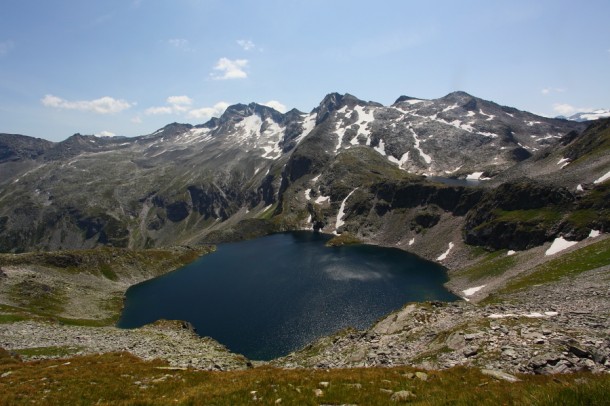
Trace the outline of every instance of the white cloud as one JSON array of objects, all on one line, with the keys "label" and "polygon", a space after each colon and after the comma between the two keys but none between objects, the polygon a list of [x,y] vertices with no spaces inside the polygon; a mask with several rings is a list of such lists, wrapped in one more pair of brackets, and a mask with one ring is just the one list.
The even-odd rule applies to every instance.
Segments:
[{"label": "white cloud", "polygon": [[246,51],[252,50],[256,48],[255,44],[250,40],[247,40],[241,39],[236,41],[238,45],[244,49]]},{"label": "white cloud", "polygon": [[110,114],[117,113],[130,108],[135,105],[124,100],[116,99],[107,96],[92,100],[70,101],[48,94],[40,100],[44,106],[61,109],[87,111],[99,114]]},{"label": "white cloud", "polygon": [[221,71],[221,74],[217,75],[213,73],[211,75],[212,78],[216,80],[239,79],[247,78],[247,73],[242,69],[247,67],[248,63],[248,60],[242,59],[231,60],[223,57],[219,59],[213,70]]},{"label": "white cloud", "polygon": [[[169,96],[165,101],[169,104],[165,106],[150,107],[144,111],[145,115],[155,115],[170,114],[183,115],[189,118],[200,119],[207,119],[220,116],[230,104],[222,101],[217,103],[210,107],[192,108],[193,99],[185,95],[180,96]],[[135,122],[134,119],[131,120]]]},{"label": "white cloud", "polygon": [[575,113],[576,112],[576,108],[568,104],[562,103],[555,103],[553,106],[553,110],[558,113],[565,116],[568,116]]},{"label": "white cloud", "polygon": [[188,117],[192,118],[201,119],[205,119],[213,117],[217,117],[221,115],[226,109],[230,104],[226,102],[220,102],[216,103],[213,107],[205,107],[197,109],[193,109],[188,112]]},{"label": "white cloud", "polygon": [[133,123],[139,124],[142,123],[142,120],[140,116],[137,116],[133,117],[130,121]]},{"label": "white cloud", "polygon": [[173,39],[169,39],[167,42],[168,44],[177,49],[182,51],[189,52],[193,51],[193,49],[190,44],[189,40],[181,38],[177,38]]},{"label": "white cloud", "polygon": [[555,103],[553,106],[553,110],[561,115],[565,116],[569,116],[579,112],[586,112],[593,111],[594,109],[590,107],[575,107],[569,104],[563,103]]},{"label": "white cloud", "polygon": [[96,137],[115,137],[116,135],[116,134],[109,131],[105,131],[105,130],[95,134]]},{"label": "white cloud", "polygon": [[181,96],[171,96],[166,99],[167,103],[171,104],[172,105],[191,105],[193,101],[190,97],[183,95]]},{"label": "white cloud", "polygon": [[278,101],[274,100],[270,100],[270,101],[262,104],[269,107],[270,107],[276,110],[281,113],[285,113],[287,109],[286,106]]},{"label": "white cloud", "polygon": [[544,88],[540,91],[543,95],[547,95],[551,93],[562,93],[566,91],[564,88],[560,88],[548,87],[549,88]]},{"label": "white cloud", "polygon": [[9,53],[15,46],[14,42],[11,40],[7,40],[5,41],[1,41],[0,44],[0,57],[5,55]]},{"label": "white cloud", "polygon": [[165,106],[151,107],[145,110],[145,115],[177,114],[188,111],[191,104],[192,104],[193,100],[189,97],[185,95],[179,96],[169,96],[165,101],[169,104]]}]

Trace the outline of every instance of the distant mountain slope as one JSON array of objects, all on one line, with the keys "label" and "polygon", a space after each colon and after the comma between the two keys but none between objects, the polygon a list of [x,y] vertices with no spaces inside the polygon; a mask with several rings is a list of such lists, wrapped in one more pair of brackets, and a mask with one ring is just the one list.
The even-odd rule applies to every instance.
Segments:
[{"label": "distant mountain slope", "polygon": [[[439,99],[425,100],[401,96],[391,107],[364,101],[351,95],[329,94],[309,114],[294,110],[284,113],[254,103],[230,106],[222,116],[199,125],[173,123],[149,135],[132,138],[102,138],[77,134],[57,144],[24,136],[0,135],[0,196],[0,251],[93,247],[102,244],[129,247],[148,247],[237,239],[284,229],[317,228],[329,232],[349,231],[371,241],[383,242],[418,235],[423,229],[438,225],[459,232],[464,216],[482,196],[483,190],[450,186],[425,181],[422,175],[500,178],[515,168],[525,168],[528,174],[544,167],[540,156],[564,149],[567,138],[577,139],[587,124],[540,117],[457,91]],[[584,183],[603,176],[603,159],[581,175]],[[433,244],[446,244],[447,236]]]},{"label": "distant mountain slope", "polygon": [[[580,122],[585,121],[598,120],[596,119],[606,118],[610,117],[610,110],[606,109],[597,109],[597,110],[586,112],[582,112],[576,113],[566,118],[569,120],[578,121]],[[564,118],[563,116],[559,118]]]}]

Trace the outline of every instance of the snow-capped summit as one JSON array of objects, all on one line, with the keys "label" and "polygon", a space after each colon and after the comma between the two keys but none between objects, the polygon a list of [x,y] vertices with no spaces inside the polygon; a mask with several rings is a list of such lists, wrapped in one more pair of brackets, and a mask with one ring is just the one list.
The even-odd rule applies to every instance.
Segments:
[{"label": "snow-capped summit", "polygon": [[568,120],[579,121],[579,122],[586,121],[597,120],[597,119],[610,117],[610,109],[597,109],[590,112],[580,112],[567,117]]}]

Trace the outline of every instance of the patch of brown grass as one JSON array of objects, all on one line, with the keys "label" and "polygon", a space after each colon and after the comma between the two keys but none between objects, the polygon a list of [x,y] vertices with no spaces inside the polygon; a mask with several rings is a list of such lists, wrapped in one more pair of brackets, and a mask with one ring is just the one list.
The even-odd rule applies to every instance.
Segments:
[{"label": "patch of brown grass", "polygon": [[[605,404],[610,388],[610,376],[584,373],[558,376],[521,376],[522,382],[512,383],[496,380],[482,374],[477,369],[457,368],[441,371],[428,371],[427,381],[412,377],[414,370],[408,367],[323,370],[286,370],[267,367],[261,367],[245,371],[211,372],[171,369],[161,361],[145,362],[127,353],[98,355],[67,359],[22,363],[0,349],[0,404],[30,404],[34,401],[49,404],[103,404],[122,405],[149,404],[153,405],[180,404],[238,405],[255,403],[265,405],[274,405],[279,398],[286,405],[348,404],[368,405],[391,404],[391,391],[409,390],[416,396],[410,403],[426,405],[448,404],[457,405],[506,405]],[[315,389],[323,390],[321,396],[316,396]]]}]

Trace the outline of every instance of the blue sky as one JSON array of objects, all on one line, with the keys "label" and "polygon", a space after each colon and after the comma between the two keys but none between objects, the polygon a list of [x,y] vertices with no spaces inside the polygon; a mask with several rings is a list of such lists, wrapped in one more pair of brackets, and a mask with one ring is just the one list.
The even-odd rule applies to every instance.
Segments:
[{"label": "blue sky", "polygon": [[286,109],[312,110],[328,92],[348,92],[362,99],[391,104],[400,94],[423,98],[437,98],[458,89],[498,103],[545,115],[571,114],[581,109],[610,108],[610,1],[408,1],[310,0],[306,1],[176,0],[3,0],[0,16],[0,132],[17,133],[58,141],[78,132],[85,134],[112,134],[130,136],[147,134],[173,121],[201,124],[230,104],[256,102]]}]

